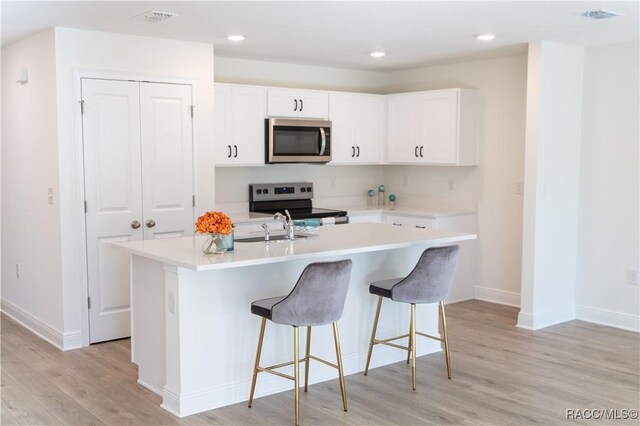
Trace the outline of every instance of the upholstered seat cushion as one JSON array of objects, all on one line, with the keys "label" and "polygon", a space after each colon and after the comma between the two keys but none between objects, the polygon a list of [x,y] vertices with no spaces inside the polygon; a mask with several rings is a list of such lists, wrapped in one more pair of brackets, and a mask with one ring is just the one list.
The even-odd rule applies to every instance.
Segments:
[{"label": "upholstered seat cushion", "polygon": [[404,278],[395,278],[392,279],[371,283],[369,289],[370,294],[372,294],[392,299],[392,288],[399,282]]},{"label": "upholstered seat cushion", "polygon": [[287,296],[279,296],[281,297],[276,297],[258,300],[259,301],[254,301],[251,305],[251,313],[265,318],[271,320],[272,316],[272,309],[275,304],[283,300]]}]

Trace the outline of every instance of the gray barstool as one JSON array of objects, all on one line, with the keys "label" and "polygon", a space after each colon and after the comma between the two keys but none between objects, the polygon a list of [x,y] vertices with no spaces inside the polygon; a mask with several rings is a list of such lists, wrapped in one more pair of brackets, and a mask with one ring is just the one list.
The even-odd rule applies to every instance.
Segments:
[{"label": "gray barstool", "polygon": [[[446,297],[449,291],[454,273],[459,250],[459,246],[451,246],[430,248],[424,251],[414,269],[407,277],[387,280],[372,283],[369,288],[370,293],[378,296],[378,300],[364,376],[367,376],[374,344],[382,344],[402,349],[408,351],[407,363],[411,360],[413,390],[416,390],[416,334],[443,342],[448,378],[451,379],[451,372],[449,350],[444,305],[443,301]],[[411,304],[411,318],[409,334],[381,340],[376,340],[376,331],[383,298],[388,298],[394,301]],[[441,338],[422,333],[416,331],[416,304],[426,304],[428,303],[439,303],[440,318],[442,325]],[[409,336],[408,347],[398,345],[390,342]]]},{"label": "gray barstool", "polygon": [[[259,300],[252,303],[250,312],[262,317],[261,325],[252,382],[248,407],[252,405],[258,372],[267,372],[294,381],[294,402],[295,426],[299,425],[299,362],[305,362],[305,393],[308,387],[309,360],[313,359],[335,368],[338,370],[344,411],[348,411],[337,323],[342,315],[350,280],[352,260],[344,260],[333,262],[322,262],[310,264],[305,268],[289,295]],[[275,323],[293,326],[294,335],[293,344],[294,361],[266,367],[259,366],[267,318]],[[337,361],[337,366],[310,354],[311,327],[324,325],[332,323]],[[299,326],[307,326],[306,353],[304,359],[299,359]],[[275,370],[293,364],[294,368],[294,376],[292,377]]]}]

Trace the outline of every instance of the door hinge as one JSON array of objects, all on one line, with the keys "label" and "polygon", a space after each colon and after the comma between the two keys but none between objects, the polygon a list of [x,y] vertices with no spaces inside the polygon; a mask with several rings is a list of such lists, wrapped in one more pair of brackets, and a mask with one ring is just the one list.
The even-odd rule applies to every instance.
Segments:
[{"label": "door hinge", "polygon": [[91,299],[89,296],[87,299],[88,307],[88,309],[91,309]]},{"label": "door hinge", "polygon": [[196,205],[196,198],[194,194],[192,197],[192,206],[195,207]]},{"label": "door hinge", "polygon": [[190,112],[192,120],[194,117],[194,111],[196,107],[194,106],[196,105],[191,105],[190,108]]},{"label": "door hinge", "polygon": [[79,102],[81,109],[81,113],[83,116],[84,112],[84,100],[80,100]]},{"label": "door hinge", "polygon": [[84,212],[87,213],[88,211],[88,204],[86,200],[84,200]]}]

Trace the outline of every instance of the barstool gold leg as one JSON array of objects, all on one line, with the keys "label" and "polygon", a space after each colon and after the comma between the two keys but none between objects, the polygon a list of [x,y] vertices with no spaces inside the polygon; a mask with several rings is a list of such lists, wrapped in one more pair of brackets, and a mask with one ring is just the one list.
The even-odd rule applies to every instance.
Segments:
[{"label": "barstool gold leg", "polygon": [[338,370],[339,374],[339,380],[342,397],[343,404],[343,408],[346,413],[347,409],[347,401],[343,370],[342,360],[338,329],[336,321],[333,324],[333,330],[337,361]]},{"label": "barstool gold leg", "polygon": [[411,350],[411,355],[412,383],[413,390],[416,390],[416,329],[416,305],[411,303],[411,328],[410,332]]},{"label": "barstool gold leg", "polygon": [[297,326],[294,326],[294,361],[293,365],[294,369],[294,404],[295,426],[299,426],[299,330]]},{"label": "barstool gold leg", "polygon": [[440,314],[442,325],[442,333],[444,344],[444,349],[447,369],[448,379],[451,379],[451,368],[450,355],[448,341],[445,312],[444,305],[443,301],[440,301],[439,305],[440,309]]},{"label": "barstool gold leg", "polygon": [[366,365],[364,373],[365,377],[368,373],[368,371],[372,354],[377,327],[381,308],[382,300],[382,296],[379,296],[378,301],[376,312],[374,320],[372,332],[370,341],[369,350],[367,358]]},{"label": "barstool gold leg", "polygon": [[409,364],[410,363],[411,355],[412,342],[411,339],[412,321],[410,318],[410,325],[408,343],[408,347],[407,360],[407,364]]},{"label": "barstool gold leg", "polygon": [[266,318],[263,318],[262,321],[259,335],[258,348],[257,346],[256,358],[254,366],[254,371],[253,375],[251,388],[249,401],[248,403],[248,407],[251,408],[256,384],[262,348],[264,335],[266,324]]},{"label": "barstool gold leg", "polygon": [[304,391],[307,392],[308,388],[309,369],[310,359],[310,353],[311,331],[311,326],[308,326],[307,329],[306,344],[305,367],[305,382]]}]

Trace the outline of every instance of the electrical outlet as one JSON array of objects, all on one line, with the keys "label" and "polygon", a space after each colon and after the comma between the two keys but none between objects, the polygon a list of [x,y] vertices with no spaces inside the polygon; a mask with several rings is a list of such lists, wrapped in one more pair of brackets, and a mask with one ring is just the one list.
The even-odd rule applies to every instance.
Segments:
[{"label": "electrical outlet", "polygon": [[515,194],[518,195],[523,195],[523,183],[521,182],[517,182],[515,188]]},{"label": "electrical outlet", "polygon": [[15,267],[16,278],[19,279],[21,278],[21,267],[19,263],[17,263],[16,262]]},{"label": "electrical outlet", "polygon": [[336,186],[336,181],[335,177],[331,177],[330,180],[330,188],[335,188]]},{"label": "electrical outlet", "polygon": [[403,174],[403,186],[404,188],[408,188],[409,186],[409,176],[405,174],[404,176]]},{"label": "electrical outlet", "polygon": [[455,182],[453,178],[449,178],[448,181],[448,190],[450,191],[454,191],[455,186]]},{"label": "electrical outlet", "polygon": [[638,286],[638,271],[634,270],[628,270],[627,273],[627,283],[632,286]]},{"label": "electrical outlet", "polygon": [[53,205],[54,203],[53,192],[53,188],[48,188],[48,204]]},{"label": "electrical outlet", "polygon": [[175,293],[170,291],[169,290],[167,300],[167,304],[168,312],[174,314],[175,314]]}]

